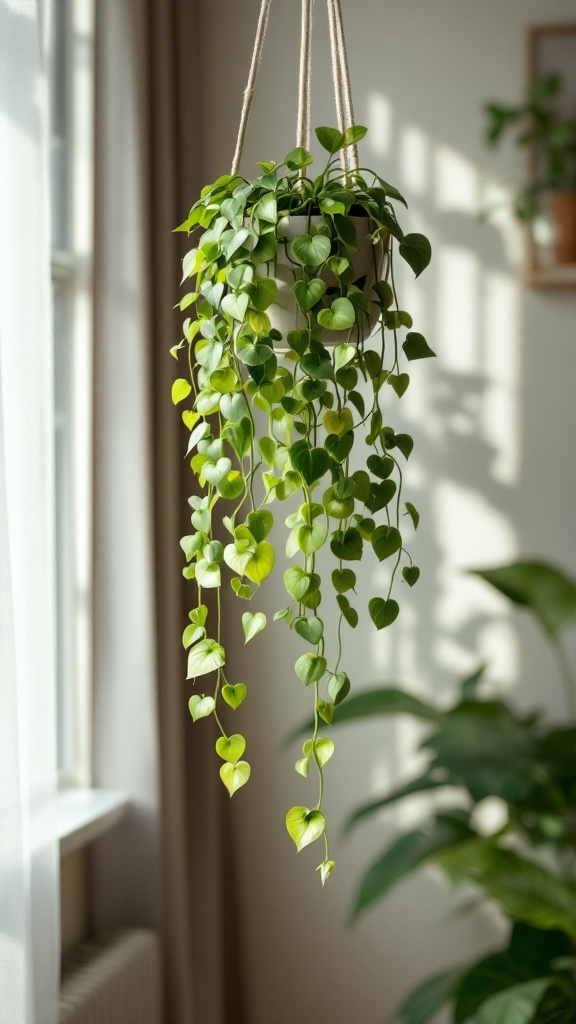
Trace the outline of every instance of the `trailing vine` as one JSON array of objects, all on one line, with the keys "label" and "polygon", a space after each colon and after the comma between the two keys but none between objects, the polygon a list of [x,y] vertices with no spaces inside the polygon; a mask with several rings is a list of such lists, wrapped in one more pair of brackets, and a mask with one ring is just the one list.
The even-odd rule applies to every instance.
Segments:
[{"label": "trailing vine", "polygon": [[[173,382],[173,403],[188,403],[181,416],[190,433],[187,454],[200,491],[190,498],[192,532],[180,541],[187,561],[183,576],[196,581],[198,599],[183,635],[190,680],[213,675],[211,692],[193,694],[188,705],[194,721],[211,716],[220,732],[215,749],[222,761],[220,775],[231,796],[250,779],[243,735],[227,732],[222,706],[237,710],[247,696],[246,684],[232,682],[221,634],[221,590],[226,572],[231,589],[241,602],[249,602],[273,570],[277,556],[268,538],[275,519],[269,507],[298,495],[299,507],[288,515],[284,584],[291,602],[275,614],[308,645],[295,664],[295,674],[312,693],[314,727],[295,769],[305,778],[313,765],[318,779],[317,801],[310,807],[295,806],[287,813],[286,826],[299,851],[322,836],[325,854],[319,868],[323,884],[333,868],[322,807],[325,766],[335,750],[332,739],[318,733],[321,720],[328,724],[351,688],[349,677],[341,666],[343,628],[357,626],[359,613],[352,603],[358,577],[352,566],[370,552],[391,565],[388,587],[369,601],[368,612],[378,631],[394,623],[400,608],[392,593],[399,574],[412,587],[420,575],[403,543],[404,520],[418,527],[419,513],[409,501],[402,505],[402,461],[409,458],[414,440],[386,423],[383,404],[389,387],[401,398],[411,382],[401,363],[435,355],[422,335],[412,330],[412,318],[399,305],[393,276],[396,253],[419,275],[430,262],[430,244],[423,235],[402,233],[393,203],[407,204],[399,192],[371,170],[341,171],[337,154],[366,135],[366,129],[356,125],[343,132],[323,127],[315,132],[329,159],[318,177],[310,177],[311,153],[299,146],[280,163],[262,162],[255,181],[226,174],[204,188],[179,231],[197,234],[196,244],[183,259],[183,280],[195,282],[178,304],[186,315],[181,342],[170,351],[177,360],[186,354],[186,374]],[[283,335],[274,324],[280,261],[291,271],[295,327]],[[335,636],[329,643],[319,606],[330,599],[316,559],[319,551],[327,545],[336,561],[329,581],[339,613]],[[359,226],[371,236],[374,274],[358,277],[354,268]],[[246,643],[268,625],[265,612],[247,610],[241,615]],[[363,435],[367,446],[366,469],[352,469],[350,453]],[[289,217],[306,216],[306,231],[288,241]],[[202,602],[204,590],[216,590],[215,614]],[[368,403],[357,386],[361,378],[372,390]],[[222,525],[231,539],[223,544],[215,525]],[[327,347],[337,333],[338,344]],[[377,321],[377,332],[366,340]]]}]

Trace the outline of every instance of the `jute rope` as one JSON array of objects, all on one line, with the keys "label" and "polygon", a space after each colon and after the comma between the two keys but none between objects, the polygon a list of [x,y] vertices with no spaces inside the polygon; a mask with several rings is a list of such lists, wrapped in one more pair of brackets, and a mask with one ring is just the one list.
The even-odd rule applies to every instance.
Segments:
[{"label": "jute rope", "polygon": [[[327,0],[335,102],[338,128],[342,133],[349,126],[354,125],[354,114],[340,0]],[[312,8],[314,0],[302,0],[302,19],[300,57],[297,129],[297,145],[309,149],[310,141]],[[244,95],[236,146],[231,171],[234,176],[238,172],[255,85],[261,63],[271,4],[271,0],[262,0],[248,80]],[[358,158],[357,145],[341,152],[343,170],[346,174],[350,168],[358,169]]]},{"label": "jute rope", "polygon": [[310,143],[311,78],[312,4],[314,0],[302,0],[301,39],[299,79],[298,113],[296,146],[309,149]]},{"label": "jute rope", "polygon": [[254,47],[247,85],[245,90],[235,152],[230,173],[235,176],[238,172],[244,142],[248,118],[256,81],[262,58],[263,49],[271,3],[271,0],[262,0]]}]

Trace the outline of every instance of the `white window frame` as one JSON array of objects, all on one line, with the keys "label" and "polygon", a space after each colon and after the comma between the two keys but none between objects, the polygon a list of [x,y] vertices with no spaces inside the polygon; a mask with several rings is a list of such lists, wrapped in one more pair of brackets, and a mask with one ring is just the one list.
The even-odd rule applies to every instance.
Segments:
[{"label": "white window frame", "polygon": [[57,486],[57,553],[59,662],[58,667],[59,779],[61,788],[91,785],[92,545],[92,304],[94,87],[93,83],[94,19],[94,0],[55,0],[53,4],[52,55],[58,30],[64,32],[66,111],[65,117],[66,159],[65,238],[62,245],[52,250],[52,280],[64,312],[55,341],[55,368],[64,366],[66,375],[62,407],[57,413],[55,429],[59,434]]}]

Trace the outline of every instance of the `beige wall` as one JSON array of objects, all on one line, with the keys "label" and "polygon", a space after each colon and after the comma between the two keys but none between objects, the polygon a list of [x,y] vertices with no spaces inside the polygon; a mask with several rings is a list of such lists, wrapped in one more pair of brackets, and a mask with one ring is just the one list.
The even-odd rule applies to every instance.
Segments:
[{"label": "beige wall", "polygon": [[[401,681],[424,693],[444,695],[462,672],[488,657],[495,677],[516,695],[520,677],[529,682],[517,699],[562,708],[549,655],[539,638],[478,582],[461,575],[466,566],[494,564],[519,554],[540,554],[576,570],[576,472],[573,447],[576,294],[526,292],[520,283],[519,231],[503,213],[495,226],[480,225],[475,215],[489,176],[521,172],[510,155],[488,153],[481,142],[481,103],[488,98],[518,99],[524,80],[524,32],[527,24],[574,18],[573,0],[344,0],[344,10],[358,121],[371,129],[362,157],[408,195],[407,227],[430,234],[435,260],[421,284],[403,276],[405,303],[439,355],[437,365],[414,365],[410,392],[400,404],[390,395],[390,422],[416,435],[406,489],[422,513],[422,524],[411,548],[424,573],[420,585],[407,595],[399,622],[383,636],[364,626],[347,635],[346,663],[356,686]],[[312,800],[312,787],[293,772],[295,753],[280,746],[289,728],[307,714],[309,699],[290,669],[298,644],[281,624],[273,625],[244,651],[230,601],[229,643],[235,643],[236,680],[251,685],[245,717],[253,779],[233,801],[241,883],[242,949],[251,1024],[337,1024],[382,1020],[416,978],[485,949],[498,933],[498,923],[487,913],[447,920],[455,904],[432,872],[405,886],[350,931],[345,922],[355,881],[396,823],[410,820],[417,807],[374,824],[343,843],[338,828],[351,807],[412,767],[406,755],[415,737],[410,723],[355,728],[338,738],[337,752],[326,773],[327,799],[337,871],[324,892],[313,870],[320,858],[314,847],[296,857],[284,829],[282,808]],[[205,0],[202,57],[205,175],[209,180],[228,169],[258,8],[257,0]],[[269,38],[245,150],[244,171],[249,174],[256,159],[280,158],[293,145],[299,3],[273,3]],[[324,7],[317,0],[313,123],[333,123]],[[254,610],[275,610],[286,603],[280,575],[254,602]],[[378,570],[368,567],[358,606],[378,592]]]}]

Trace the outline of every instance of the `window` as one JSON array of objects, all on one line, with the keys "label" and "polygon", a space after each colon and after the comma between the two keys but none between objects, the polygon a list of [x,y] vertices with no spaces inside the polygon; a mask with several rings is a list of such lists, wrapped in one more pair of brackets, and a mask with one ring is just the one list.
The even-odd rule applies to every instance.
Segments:
[{"label": "window", "polygon": [[56,500],[58,728],[58,760],[61,785],[90,783],[91,597],[91,430],[93,175],[93,0],[53,0],[51,35],[51,187],[52,209],[52,272],[54,307],[54,376]]}]

